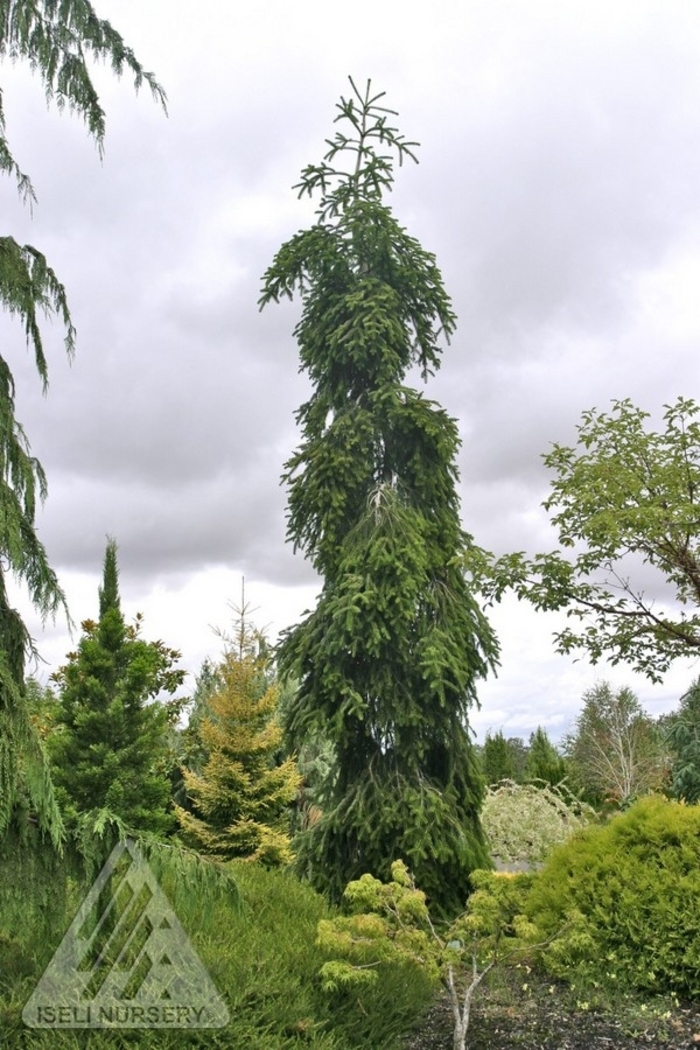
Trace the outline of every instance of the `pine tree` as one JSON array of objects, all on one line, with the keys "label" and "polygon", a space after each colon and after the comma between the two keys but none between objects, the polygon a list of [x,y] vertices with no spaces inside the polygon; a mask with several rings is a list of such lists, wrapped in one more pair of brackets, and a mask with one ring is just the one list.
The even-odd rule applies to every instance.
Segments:
[{"label": "pine tree", "polygon": [[186,842],[204,853],[227,859],[240,857],[270,865],[284,864],[292,860],[290,837],[290,808],[296,797],[301,781],[294,759],[277,760],[282,738],[282,731],[276,717],[279,697],[278,687],[266,679],[266,655],[243,648],[229,650],[216,670],[213,688],[205,699],[197,733],[207,758],[201,771],[182,770],[189,808],[175,807]]},{"label": "pine tree", "polygon": [[476,701],[476,683],[496,660],[496,641],[465,580],[461,563],[472,539],[461,529],[455,460],[459,445],[457,424],[441,408],[404,383],[407,371],[416,366],[424,380],[440,366],[440,337],[452,334],[456,320],[434,258],[400,226],[382,197],[393,186],[393,155],[414,160],[413,146],[388,122],[393,112],[379,103],[384,94],[360,93],[351,80],[353,95],[338,104],[338,129],[323,162],[303,170],[298,195],[321,193],[316,223],[283,245],[264,279],[261,305],[299,293],[304,311],[295,331],[302,365],[315,390],[297,414],[303,443],[285,466],[289,495],[288,538],[305,553],[324,580],[318,607],[285,636],[279,658],[282,673],[300,680],[289,725],[296,743],[321,726],[331,735],[338,761],[332,803],[300,842],[301,861],[317,885],[339,898],[346,883],[367,871],[386,880],[392,860],[403,858],[436,904],[461,908],[469,890],[469,871],[488,862],[478,816],[483,789],[467,727],[468,710]]},{"label": "pine tree", "polygon": [[[4,356],[0,356],[0,601],[0,837],[6,832],[17,806],[30,806],[42,831],[48,832],[55,846],[61,843],[62,825],[54,797],[45,754],[29,718],[23,691],[26,659],[34,654],[34,645],[20,614],[8,604],[6,577],[8,573],[27,588],[29,599],[45,620],[66,609],[65,598],[35,530],[36,506],[46,498],[46,479],[40,463],[30,455],[29,444],[15,414],[13,374]],[[86,55],[109,62],[117,77],[129,69],[137,89],[146,81],[157,101],[166,102],[163,91],[108,22],[97,17],[89,0],[6,0],[0,4],[0,58],[26,60],[42,82],[45,97],[82,116],[101,153],[105,131],[105,115],[90,76]],[[75,333],[64,288],[43,254],[31,245],[21,245],[10,235],[0,237],[0,307],[21,321],[44,389],[48,386],[48,372],[39,320],[40,314],[53,314],[64,326],[66,352],[73,356]],[[32,203],[36,198],[32,184],[15,159],[7,141],[3,98],[0,90],[0,172],[15,180],[21,199]]]},{"label": "pine tree", "polygon": [[102,586],[99,590],[99,621],[85,621],[77,651],[68,655],[68,663],[56,673],[60,706],[57,729],[50,739],[54,781],[66,815],[72,822],[80,815],[101,808],[120,818],[129,829],[164,833],[173,827],[174,819],[170,804],[170,782],[167,765],[168,727],[179,708],[156,700],[160,692],[175,693],[185,674],[174,667],[180,653],[166,647],[161,641],[147,642],[140,637],[141,618],[132,626],[126,623],[120,607],[116,543],[110,539],[105,554]]}]

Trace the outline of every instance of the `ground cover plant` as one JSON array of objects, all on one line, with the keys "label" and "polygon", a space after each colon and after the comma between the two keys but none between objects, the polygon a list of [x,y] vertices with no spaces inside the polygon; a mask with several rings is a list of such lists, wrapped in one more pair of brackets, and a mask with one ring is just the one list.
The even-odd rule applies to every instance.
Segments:
[{"label": "ground cover plant", "polygon": [[322,990],[318,974],[326,956],[316,941],[317,924],[333,914],[322,897],[288,870],[271,870],[243,861],[226,866],[233,879],[221,884],[220,893],[189,888],[175,865],[153,861],[153,870],[215,985],[227,1001],[231,1020],[225,1028],[198,1031],[170,1030],[85,1030],[27,1029],[22,1022],[22,1011],[84,893],[85,886],[69,881],[63,917],[50,936],[35,936],[26,923],[15,922],[9,930],[9,907],[0,905],[0,1045],[31,1050],[85,1050],[100,1047],[151,1049],[155,1044],[168,1050],[184,1047],[244,1047],[248,1050],[289,1050],[303,1046],[317,1050],[372,1050],[395,1046],[426,1009],[431,993],[421,980],[407,981],[401,967],[387,967],[376,987],[360,997],[341,991],[331,998]]}]

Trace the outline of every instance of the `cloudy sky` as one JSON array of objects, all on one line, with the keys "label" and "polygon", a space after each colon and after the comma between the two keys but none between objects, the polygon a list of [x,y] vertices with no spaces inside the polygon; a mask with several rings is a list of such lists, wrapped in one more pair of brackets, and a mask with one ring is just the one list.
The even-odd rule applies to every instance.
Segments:
[{"label": "cloudy sky", "polygon": [[[361,0],[342,6],[314,0],[177,4],[169,0],[95,0],[97,12],[110,20],[167,90],[169,115],[100,68],[96,74],[108,120],[104,162],[79,121],[46,106],[40,84],[25,67],[5,65],[0,72],[10,145],[39,195],[33,215],[19,203],[9,179],[0,186],[3,231],[44,250],[67,288],[79,337],[76,361],[68,366],[57,325],[45,328],[52,386],[44,399],[18,323],[0,317],[0,341],[17,379],[17,414],[48,474],[50,493],[38,525],[77,622],[94,615],[106,534],[119,542],[122,593],[127,613],[145,612],[145,635],[178,647],[190,672],[221,649],[212,627],[227,627],[245,575],[247,597],[273,635],[312,605],[319,586],[308,566],[285,542],[285,494],[278,481],[283,463],[297,443],[293,412],[307,394],[292,336],[298,304],[256,309],[262,275],[280,244],[312,219],[314,207],[290,190],[304,164],[320,159],[348,74],[385,92],[405,135],[420,142],[420,164],[399,171],[392,204],[402,224],[436,255],[459,318],[458,332],[427,392],[460,421],[463,523],[481,545],[496,551],[552,549],[556,541],[539,506],[549,484],[540,457],[554,440],[571,442],[582,410],[628,396],[658,418],[665,402],[699,395],[700,275],[700,10],[694,0],[558,0],[435,0],[431,5]],[[633,674],[554,655],[551,620],[511,601],[492,613],[503,647],[501,674],[483,686],[475,727],[524,736],[542,723],[556,740],[572,724],[583,691],[603,677],[633,686],[652,714],[671,708],[699,668],[679,667],[655,688]],[[28,613],[49,674],[72,645],[63,623],[45,628]]]}]

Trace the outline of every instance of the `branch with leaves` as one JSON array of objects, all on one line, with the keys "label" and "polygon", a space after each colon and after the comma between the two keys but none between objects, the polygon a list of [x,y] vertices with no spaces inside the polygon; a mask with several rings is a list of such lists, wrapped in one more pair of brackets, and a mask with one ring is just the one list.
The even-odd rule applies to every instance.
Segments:
[{"label": "branch with leaves", "polygon": [[524,904],[532,877],[527,875],[506,875],[484,870],[472,873],[473,892],[463,914],[445,928],[440,928],[431,918],[424,893],[419,890],[405,864],[400,860],[391,865],[392,880],[385,884],[367,874],[347,886],[343,899],[351,914],[319,922],[317,944],[335,957],[323,965],[321,975],[325,990],[334,991],[344,986],[363,986],[379,980],[381,966],[401,963],[419,967],[446,990],[454,1018],[454,1050],[465,1050],[474,995],[485,978],[497,965],[535,954],[548,946],[555,937],[536,944],[536,929],[524,916]]},{"label": "branch with leaves", "polygon": [[[508,590],[542,610],[562,610],[580,626],[568,626],[554,636],[559,652],[584,651],[594,664],[603,658],[614,664],[627,663],[654,681],[660,681],[675,659],[695,655],[700,648],[700,461],[700,404],[680,397],[665,410],[663,431],[648,430],[649,414],[627,400],[615,401],[610,414],[593,409],[583,414],[576,448],[555,444],[543,460],[554,473],[550,496],[543,504],[559,534],[561,549],[529,558],[522,551],[496,559],[478,551],[468,551],[467,568],[486,596],[498,602]],[[641,570],[654,572],[653,597],[632,580]]]}]

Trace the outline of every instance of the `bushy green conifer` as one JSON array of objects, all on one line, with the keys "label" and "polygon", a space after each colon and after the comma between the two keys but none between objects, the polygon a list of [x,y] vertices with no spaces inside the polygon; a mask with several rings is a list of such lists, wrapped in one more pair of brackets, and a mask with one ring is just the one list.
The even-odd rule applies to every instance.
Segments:
[{"label": "bushy green conifer", "polygon": [[100,620],[82,623],[83,634],[76,652],[69,654],[67,664],[56,673],[60,705],[56,730],[50,738],[54,782],[66,816],[72,818],[101,808],[115,815],[130,829],[163,833],[174,827],[174,819],[170,803],[170,781],[167,767],[168,727],[178,711],[177,704],[163,703],[156,698],[163,692],[174,694],[185,674],[175,666],[180,654],[159,641],[147,642],[140,637],[140,616],[133,626],[126,623],[120,606],[116,544],[109,540],[105,556],[103,582],[99,592]]},{"label": "bushy green conifer", "polygon": [[494,734],[488,731],[481,753],[481,766],[487,785],[492,786],[505,779],[515,779],[515,771],[514,756],[502,731],[500,730]]},{"label": "bushy green conifer", "polygon": [[562,782],[566,776],[566,762],[551,742],[545,730],[538,726],[537,730],[530,735],[528,756],[525,769],[526,779],[530,781],[543,781],[554,787]]},{"label": "bushy green conifer", "polygon": [[672,716],[666,738],[666,742],[670,750],[671,779],[670,792],[672,796],[689,804],[696,804],[700,802],[700,679],[697,679],[681,699],[680,709]]}]

